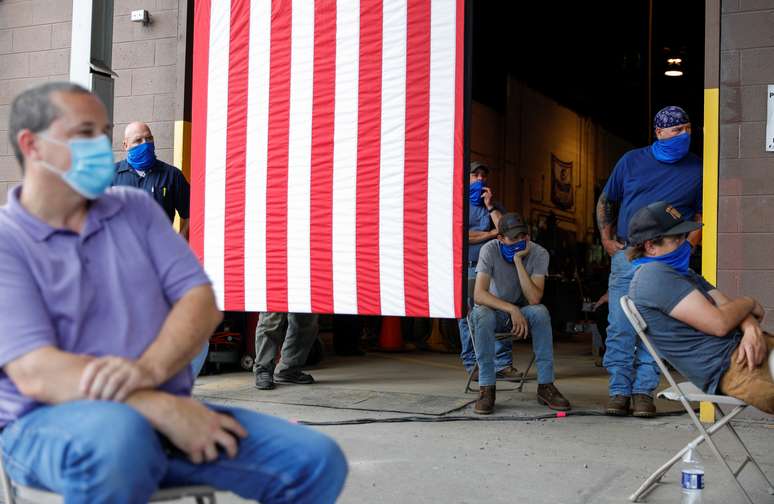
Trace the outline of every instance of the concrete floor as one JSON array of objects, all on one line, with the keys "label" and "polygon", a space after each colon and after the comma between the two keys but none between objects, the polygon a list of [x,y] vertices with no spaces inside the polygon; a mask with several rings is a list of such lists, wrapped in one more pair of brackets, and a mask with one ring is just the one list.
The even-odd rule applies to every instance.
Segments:
[{"label": "concrete floor", "polygon": [[[314,427],[336,438],[347,455],[351,472],[339,502],[344,503],[558,503],[623,503],[644,479],[695,435],[687,415],[644,420],[595,416],[533,421],[374,424],[364,425]],[[326,357],[322,365],[310,371],[322,387],[462,397],[465,374],[456,356],[418,352],[399,354],[370,353],[365,357]],[[293,420],[320,421],[397,417],[402,414],[316,407],[261,402],[261,392],[255,389],[255,399],[226,399],[230,390],[251,385],[253,377],[249,372],[200,377],[194,393],[205,400],[236,405]],[[606,399],[606,373],[594,366],[587,342],[565,341],[556,350],[556,384],[578,410],[601,410]],[[774,419],[755,412],[734,425],[770,478],[774,480]],[[705,447],[700,448],[707,476],[703,503],[731,503],[743,502],[730,477]],[[502,391],[513,386],[504,383],[498,391],[496,416],[531,416],[550,412],[535,401],[535,382],[530,382],[522,393]],[[679,471],[674,468],[647,500],[652,504],[680,502]],[[757,503],[774,503],[758,475],[748,468],[742,476]],[[721,449],[728,449],[732,464],[741,462],[740,451],[724,432],[716,437]],[[516,367],[525,367],[529,354],[529,345],[516,345]],[[218,500],[226,504],[245,502],[235,496],[223,494]],[[678,410],[678,404],[658,401],[660,411]],[[453,414],[474,416],[470,407]]]}]

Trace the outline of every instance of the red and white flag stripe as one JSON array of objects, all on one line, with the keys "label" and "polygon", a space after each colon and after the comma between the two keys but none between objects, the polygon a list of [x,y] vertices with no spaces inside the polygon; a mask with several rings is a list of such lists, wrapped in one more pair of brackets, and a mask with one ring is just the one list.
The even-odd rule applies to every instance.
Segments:
[{"label": "red and white flag stripe", "polygon": [[193,95],[191,244],[213,281],[220,306],[226,310],[374,314],[409,316],[460,317],[462,300],[463,84],[463,0],[196,0],[195,11]]}]

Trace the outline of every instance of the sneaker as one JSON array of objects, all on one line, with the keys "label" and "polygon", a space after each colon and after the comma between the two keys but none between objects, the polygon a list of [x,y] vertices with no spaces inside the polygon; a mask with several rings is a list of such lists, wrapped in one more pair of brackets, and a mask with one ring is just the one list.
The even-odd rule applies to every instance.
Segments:
[{"label": "sneaker", "polygon": [[259,368],[256,370],[255,385],[257,389],[264,390],[270,390],[275,388],[275,384],[273,378],[273,373],[265,368]]},{"label": "sneaker", "polygon": [[628,416],[629,412],[630,396],[616,395],[610,398],[607,404],[606,409],[606,414],[613,416]]},{"label": "sneaker", "polygon": [[567,411],[571,409],[571,406],[569,402],[558,390],[553,383],[546,384],[538,384],[537,397],[538,402],[545,405],[551,409],[559,411]]},{"label": "sneaker", "polygon": [[474,412],[477,414],[487,415],[493,413],[496,393],[496,387],[493,385],[489,386],[484,386],[480,387],[479,398],[476,402],[474,408]]},{"label": "sneaker", "polygon": [[504,381],[517,382],[521,381],[522,376],[520,372],[516,368],[511,365],[496,372],[496,379]]},{"label": "sneaker", "polygon": [[656,408],[651,396],[644,394],[633,394],[632,399],[632,413],[634,417],[645,418],[652,418],[656,416]]},{"label": "sneaker", "polygon": [[287,370],[281,372],[275,373],[274,377],[277,383],[286,383],[307,385],[315,383],[314,377],[299,370]]}]

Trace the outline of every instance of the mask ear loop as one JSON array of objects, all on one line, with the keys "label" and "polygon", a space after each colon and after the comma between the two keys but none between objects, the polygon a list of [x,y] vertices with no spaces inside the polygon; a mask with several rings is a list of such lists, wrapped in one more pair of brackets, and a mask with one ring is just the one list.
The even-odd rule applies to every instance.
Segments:
[{"label": "mask ear loop", "polygon": [[[50,172],[60,177],[64,177],[64,176],[69,170],[69,168],[63,172],[59,168],[44,160],[39,160],[38,163]],[[37,133],[36,134],[38,137],[44,140],[67,148],[70,153],[72,159],[72,153],[67,143],[50,137],[45,131]]]}]

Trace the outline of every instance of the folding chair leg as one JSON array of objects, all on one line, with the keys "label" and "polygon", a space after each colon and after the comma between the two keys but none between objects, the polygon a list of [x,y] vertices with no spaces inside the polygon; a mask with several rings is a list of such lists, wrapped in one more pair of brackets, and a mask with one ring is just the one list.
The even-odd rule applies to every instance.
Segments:
[{"label": "folding chair leg", "polygon": [[[703,433],[695,438],[663,465],[656,470],[629,498],[631,502],[639,502],[641,498],[654,489],[654,487],[663,477],[683,456],[691,446],[698,446],[716,432],[729,423],[731,419],[744,409],[744,406],[740,406],[704,431],[702,426]],[[752,502],[746,492],[742,490],[751,504]],[[733,473],[724,459],[723,462],[729,469]]]},{"label": "folding chair leg", "polygon": [[[729,421],[726,425],[733,436],[745,452],[747,458],[735,472],[735,476],[739,475],[749,460],[753,464],[768,486],[767,490],[770,495],[774,495],[774,486],[763,471],[757,461],[750,452],[745,444],[741,439],[736,431]],[[722,409],[717,405],[715,405],[719,413],[723,415]]]},{"label": "folding chair leg", "polygon": [[536,357],[535,353],[533,351],[531,359],[527,367],[521,375],[519,385],[517,389],[520,392],[522,392],[526,380],[527,374],[535,361]]},{"label": "folding chair leg", "polygon": [[473,374],[478,370],[478,366],[477,362],[474,366],[474,367],[468,377],[465,387],[464,393],[472,392],[476,391],[470,387],[470,385],[472,381]]}]

